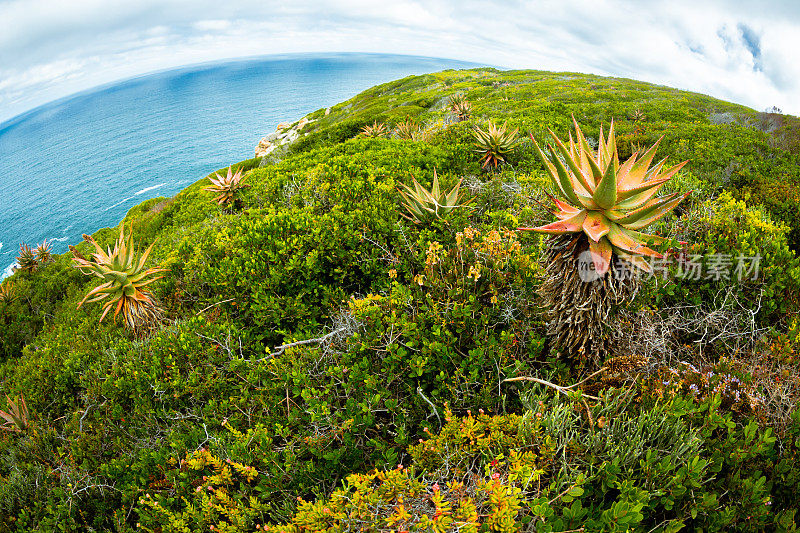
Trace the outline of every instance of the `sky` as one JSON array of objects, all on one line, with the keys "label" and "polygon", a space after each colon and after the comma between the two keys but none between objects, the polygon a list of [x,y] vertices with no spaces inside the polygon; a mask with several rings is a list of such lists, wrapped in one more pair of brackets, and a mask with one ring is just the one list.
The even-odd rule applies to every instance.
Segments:
[{"label": "sky", "polygon": [[0,0],[0,122],[44,103],[99,85],[155,71],[210,61],[275,54],[319,52],[366,52],[407,54],[472,61],[500,67],[579,72],[626,77],[709,94],[761,110],[775,106],[790,114],[800,115],[800,0],[527,0],[437,0],[425,1],[329,0],[277,2],[261,0]]}]

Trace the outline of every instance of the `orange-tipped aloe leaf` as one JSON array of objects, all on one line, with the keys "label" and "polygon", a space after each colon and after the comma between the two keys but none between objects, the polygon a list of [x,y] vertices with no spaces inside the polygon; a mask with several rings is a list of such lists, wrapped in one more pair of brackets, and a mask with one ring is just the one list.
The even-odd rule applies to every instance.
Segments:
[{"label": "orange-tipped aloe leaf", "polygon": [[656,235],[648,234],[628,229],[624,227],[620,227],[621,231],[630,237],[641,242],[645,244],[661,245],[668,241],[667,238]]},{"label": "orange-tipped aloe leaf", "polygon": [[[570,180],[577,193],[581,193],[585,195],[591,195],[595,187],[594,183],[589,183],[589,177],[585,175],[581,168],[570,155],[568,150],[551,129],[550,133],[554,140],[557,149],[564,158],[576,178],[575,180],[571,179]],[[558,164],[562,163],[559,159],[557,163]],[[576,186],[580,184],[580,189]]]},{"label": "orange-tipped aloe leaf", "polygon": [[600,241],[602,237],[609,233],[611,226],[609,222],[600,212],[594,211],[589,211],[584,220],[582,226],[583,231],[595,242]]},{"label": "orange-tipped aloe leaf", "polygon": [[581,194],[577,193],[580,186],[581,191],[584,195],[588,193],[584,191],[581,185],[572,180],[570,173],[566,169],[558,157],[553,157],[553,163],[557,171],[559,186],[561,190],[565,195],[565,199],[575,205],[581,205],[587,208],[586,201],[586,197],[584,196],[584,201],[581,201]]},{"label": "orange-tipped aloe leaf", "polygon": [[614,251],[617,256],[627,261],[636,267],[646,272],[652,272],[652,269],[650,265],[643,257],[627,253],[616,248],[615,247]]},{"label": "orange-tipped aloe leaf", "polygon": [[636,152],[630,156],[621,166],[617,167],[617,177],[618,187],[622,188],[622,184],[626,179],[628,174],[631,170],[636,161],[638,156],[638,152]]},{"label": "orange-tipped aloe leaf", "polygon": [[657,177],[660,179],[670,179],[681,169],[688,163],[688,159],[671,167],[662,174]]},{"label": "orange-tipped aloe leaf", "polygon": [[[643,198],[649,199],[657,191],[660,186],[669,181],[669,177],[664,179],[658,179],[647,181],[632,188],[619,190],[617,199],[618,203],[618,207],[631,209],[636,204],[641,202]],[[648,191],[651,191],[651,194],[647,195]]]},{"label": "orange-tipped aloe leaf", "polygon": [[673,193],[673,194],[660,198],[653,198],[647,201],[643,206],[631,211],[629,211],[623,216],[615,220],[621,224],[627,225],[638,221],[654,212],[660,207],[664,205],[668,202],[680,196],[680,193]]},{"label": "orange-tipped aloe leaf", "polygon": [[111,303],[109,302],[110,303],[104,306],[104,311],[101,316],[99,322],[102,322],[103,320],[111,309]]},{"label": "orange-tipped aloe leaf", "polygon": [[597,242],[590,241],[590,249],[589,247],[595,270],[599,276],[604,276],[608,271],[610,266],[612,254],[612,246],[606,238],[603,238]]},{"label": "orange-tipped aloe leaf", "polygon": [[657,148],[663,137],[662,136],[648,149],[642,154],[642,156],[632,168],[630,173],[628,175],[627,181],[621,184],[624,186],[628,186],[643,181],[655,155]]},{"label": "orange-tipped aloe leaf", "polygon": [[586,211],[581,211],[569,219],[557,221],[543,226],[528,228],[518,228],[521,230],[529,230],[543,233],[560,234],[581,232],[583,227],[583,223],[587,215]]},{"label": "orange-tipped aloe leaf", "polygon": [[610,242],[616,247],[626,252],[638,255],[646,255],[654,257],[661,257],[661,254],[649,248],[643,243],[637,241],[624,233],[618,225],[614,224],[610,229],[607,236]]}]

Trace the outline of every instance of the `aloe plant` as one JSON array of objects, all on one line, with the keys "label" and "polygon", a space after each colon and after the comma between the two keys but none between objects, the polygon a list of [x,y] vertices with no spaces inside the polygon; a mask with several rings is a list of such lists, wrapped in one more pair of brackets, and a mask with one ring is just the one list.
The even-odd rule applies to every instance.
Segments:
[{"label": "aloe plant", "polygon": [[14,301],[18,298],[18,293],[16,285],[11,280],[7,280],[0,284],[0,302],[6,303],[10,303]]},{"label": "aloe plant", "polygon": [[657,197],[658,192],[687,162],[667,168],[664,159],[652,165],[659,141],[642,153],[636,152],[623,163],[619,162],[613,122],[605,139],[601,128],[597,150],[594,154],[573,117],[576,137],[563,142],[551,131],[553,142],[546,154],[532,136],[536,151],[548,173],[558,197],[552,197],[556,221],[542,226],[519,229],[549,234],[545,256],[546,276],[541,290],[549,309],[549,334],[573,357],[600,360],[613,351],[620,329],[612,316],[612,309],[624,303],[636,293],[638,280],[631,274],[634,270],[651,271],[646,258],[662,258],[661,254],[649,246],[663,242],[664,238],[640,232],[667,214],[692,192]]},{"label": "aloe plant", "polygon": [[475,140],[475,152],[481,155],[482,168],[486,168],[490,166],[494,168],[498,167],[501,163],[505,163],[510,155],[519,144],[518,129],[508,129],[507,124],[498,127],[491,121],[489,121],[486,131],[477,126],[473,129],[472,133]]},{"label": "aloe plant", "polygon": [[145,265],[153,246],[153,243],[138,258],[131,235],[126,240],[123,223],[120,227],[120,233],[113,250],[109,247],[106,251],[89,235],[84,235],[84,240],[94,246],[95,250],[90,259],[85,258],[72,245],[74,267],[86,275],[92,275],[103,280],[103,283],[89,292],[78,305],[78,309],[86,302],[103,302],[103,311],[100,321],[113,309],[115,320],[121,312],[126,326],[134,330],[141,326],[157,321],[161,316],[161,311],[151,295],[142,288],[163,277],[153,275],[166,270],[161,268],[145,269]]},{"label": "aloe plant", "polygon": [[379,138],[384,137],[388,134],[388,129],[384,123],[380,123],[376,121],[371,125],[366,125],[362,127],[360,132],[360,136],[370,138]]},{"label": "aloe plant", "polygon": [[9,412],[0,410],[0,416],[7,422],[0,429],[11,431],[20,432],[24,431],[30,426],[29,412],[23,395],[20,395],[16,400],[12,400],[9,396],[6,395]]},{"label": "aloe plant", "polygon": [[234,175],[230,166],[226,176],[221,176],[217,173],[215,173],[216,178],[209,178],[211,185],[202,190],[217,193],[215,200],[219,205],[225,205],[234,199],[237,193],[242,189],[249,187],[249,185],[243,183],[242,171],[240,168]]},{"label": "aloe plant", "polygon": [[413,188],[401,183],[399,191],[404,200],[402,204],[408,214],[400,214],[415,223],[420,224],[436,218],[440,218],[452,210],[467,205],[458,203],[462,199],[461,179],[454,185],[449,192],[442,192],[436,171],[434,171],[432,188],[428,190],[412,178]]},{"label": "aloe plant", "polygon": [[37,247],[33,250],[37,260],[41,264],[47,263],[52,260],[52,256],[51,252],[52,248],[51,244],[45,239],[41,244],[37,245]]},{"label": "aloe plant", "polygon": [[26,244],[22,243],[20,246],[20,254],[16,257],[17,269],[27,272],[33,272],[38,267],[39,263],[37,260],[35,252]]},{"label": "aloe plant", "polygon": [[457,94],[449,96],[448,100],[448,106],[451,112],[457,117],[458,121],[464,121],[469,119],[471,115],[472,107],[470,103],[463,94]]},{"label": "aloe plant", "polygon": [[407,140],[413,140],[419,129],[418,125],[412,118],[408,118],[404,121],[400,122],[395,125],[394,132],[394,136],[400,139]]}]

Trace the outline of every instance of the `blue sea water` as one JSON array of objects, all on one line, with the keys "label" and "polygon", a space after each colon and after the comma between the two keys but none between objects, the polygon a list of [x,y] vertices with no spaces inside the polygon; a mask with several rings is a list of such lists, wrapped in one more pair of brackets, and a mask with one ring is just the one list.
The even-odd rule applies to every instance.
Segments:
[{"label": "blue sea water", "polygon": [[81,240],[81,234],[116,225],[131,207],[151,197],[172,195],[216,169],[253,156],[255,145],[280,122],[297,120],[309,112],[338,103],[374,85],[411,75],[449,69],[470,68],[478,65],[451,60],[409,56],[366,54],[302,54],[270,57],[194,66],[144,76],[85,92],[37,108],[0,125],[0,279],[10,274],[21,242],[34,245],[48,238],[57,254]]}]

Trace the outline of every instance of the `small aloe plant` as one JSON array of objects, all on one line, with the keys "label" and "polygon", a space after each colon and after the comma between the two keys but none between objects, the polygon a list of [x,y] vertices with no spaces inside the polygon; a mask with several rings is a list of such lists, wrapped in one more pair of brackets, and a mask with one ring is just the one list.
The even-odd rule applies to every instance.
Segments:
[{"label": "small aloe plant", "polygon": [[17,432],[25,431],[30,426],[29,412],[23,395],[21,395],[14,401],[7,395],[8,412],[0,410],[0,415],[6,422],[0,429]]},{"label": "small aloe plant", "polygon": [[102,284],[90,291],[78,305],[79,309],[84,303],[103,301],[103,311],[100,321],[114,308],[114,319],[122,312],[126,326],[135,331],[140,326],[158,321],[162,313],[150,294],[142,289],[163,276],[152,276],[166,270],[162,268],[145,269],[145,265],[153,244],[148,247],[141,256],[137,257],[131,235],[126,240],[123,224],[113,251],[110,247],[105,251],[90,235],[84,235],[84,239],[96,248],[90,259],[85,258],[73,246],[69,247],[73,254],[74,267],[86,275],[92,275],[103,280]]},{"label": "small aloe plant", "polygon": [[418,183],[416,179],[412,179],[413,188],[401,183],[399,191],[404,201],[402,205],[409,214],[400,213],[406,218],[417,224],[423,223],[442,216],[452,210],[467,205],[458,203],[462,199],[461,180],[456,183],[449,192],[442,191],[439,182],[437,174],[435,170],[432,187],[429,191]]},{"label": "small aloe plant", "polygon": [[52,260],[52,252],[51,254],[52,247],[50,243],[45,239],[42,243],[38,245],[33,251],[35,255],[37,260],[40,264],[44,264]]},{"label": "small aloe plant", "polygon": [[366,125],[362,127],[360,132],[360,136],[370,138],[379,138],[384,137],[388,134],[388,129],[384,123],[380,123],[376,121],[371,125]]},{"label": "small aloe plant", "polygon": [[0,285],[0,302],[6,303],[10,303],[16,300],[19,295],[16,286],[12,281],[8,280]]},{"label": "small aloe plant", "polygon": [[18,269],[28,272],[33,272],[38,267],[39,263],[37,260],[35,252],[27,244],[23,243],[20,246],[20,252],[16,259]]},{"label": "small aloe plant", "polygon": [[240,169],[234,174],[230,166],[226,176],[221,176],[215,172],[216,179],[209,178],[211,185],[202,190],[217,193],[215,200],[219,205],[225,205],[234,199],[237,193],[242,189],[250,186],[243,183],[242,170]]},{"label": "small aloe plant", "polygon": [[419,126],[412,118],[408,118],[404,121],[396,124],[394,130],[395,137],[404,140],[414,140],[415,135],[418,135]]},{"label": "small aloe plant", "polygon": [[519,144],[520,140],[518,133],[518,129],[507,129],[507,123],[497,127],[492,121],[489,121],[486,131],[476,126],[472,132],[475,142],[475,152],[481,155],[482,168],[486,168],[490,166],[494,168],[498,167],[501,163],[505,163],[508,157]]},{"label": "small aloe plant", "polygon": [[448,100],[448,105],[452,114],[456,116],[459,122],[467,120],[471,117],[472,106],[463,94],[457,94],[449,96]]}]

